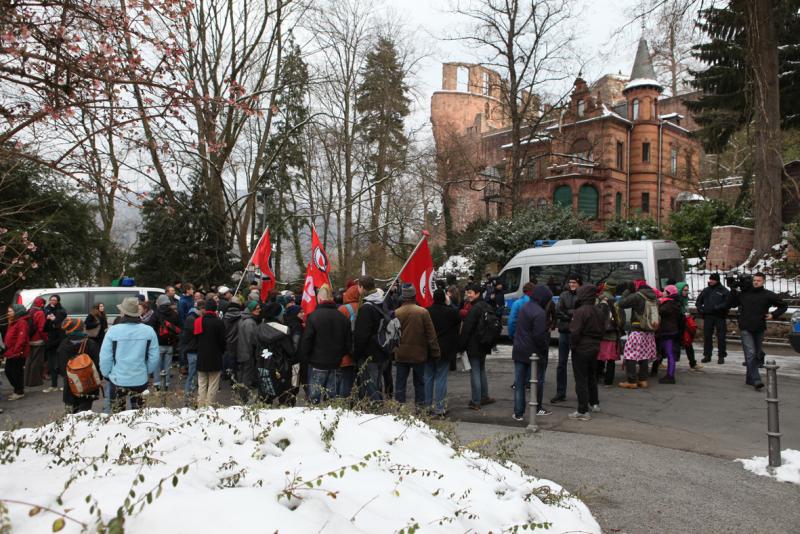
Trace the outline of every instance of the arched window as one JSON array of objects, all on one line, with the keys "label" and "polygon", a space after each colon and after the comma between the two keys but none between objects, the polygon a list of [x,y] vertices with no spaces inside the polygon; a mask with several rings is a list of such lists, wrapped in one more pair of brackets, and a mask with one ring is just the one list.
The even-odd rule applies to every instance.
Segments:
[{"label": "arched window", "polygon": [[592,156],[592,147],[590,142],[586,138],[577,140],[572,144],[571,153],[573,156],[573,161],[576,163],[589,163],[593,161]]},{"label": "arched window", "polygon": [[578,210],[580,214],[590,219],[596,219],[598,216],[598,209],[599,195],[597,190],[594,186],[586,184],[580,187],[578,197]]},{"label": "arched window", "polygon": [[563,185],[556,188],[553,195],[553,201],[554,205],[571,208],[573,204],[572,199],[572,193],[571,188],[567,185]]},{"label": "arched window", "polygon": [[618,192],[617,192],[615,196],[615,215],[617,219],[621,218],[622,214],[622,193]]},{"label": "arched window", "polygon": [[635,98],[632,102],[632,119],[634,120],[638,120],[639,116],[639,100]]}]

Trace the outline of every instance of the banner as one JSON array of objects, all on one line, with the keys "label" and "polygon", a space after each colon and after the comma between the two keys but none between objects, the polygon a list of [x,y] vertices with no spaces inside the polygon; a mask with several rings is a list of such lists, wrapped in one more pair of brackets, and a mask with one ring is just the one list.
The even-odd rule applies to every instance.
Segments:
[{"label": "banner", "polygon": [[253,256],[253,265],[259,269],[261,282],[260,289],[260,301],[266,302],[269,292],[275,287],[276,283],[274,273],[271,264],[271,245],[269,229],[266,229],[259,243]]},{"label": "banner", "polygon": [[316,309],[317,305],[315,286],[312,270],[312,266],[313,262],[310,262],[307,267],[307,271],[301,301],[301,307],[306,317],[307,317]]},{"label": "banner", "polygon": [[330,271],[330,265],[328,257],[317,234],[316,230],[312,225],[312,256],[309,264],[310,274],[313,279],[313,284],[317,287],[321,287],[325,284],[331,285],[329,277]]},{"label": "banner", "polygon": [[399,274],[399,279],[414,286],[416,290],[416,302],[421,306],[427,308],[433,304],[433,293],[436,288],[432,257],[427,242],[427,236],[424,236],[412,254]]}]

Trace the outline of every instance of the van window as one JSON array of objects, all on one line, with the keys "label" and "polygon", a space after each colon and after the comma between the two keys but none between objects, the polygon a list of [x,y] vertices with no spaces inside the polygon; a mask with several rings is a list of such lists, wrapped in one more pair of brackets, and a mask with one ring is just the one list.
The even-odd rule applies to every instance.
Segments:
[{"label": "van window", "polygon": [[616,262],[594,263],[583,264],[580,271],[583,276],[583,281],[597,285],[611,280],[618,288],[617,294],[622,293],[620,285],[624,282],[631,282],[638,279],[645,279],[644,268],[642,262],[630,261],[625,262]]},{"label": "van window", "polygon": [[155,304],[156,301],[158,297],[162,294],[164,294],[164,292],[149,291],[147,293],[147,299],[151,304]]},{"label": "van window", "polygon": [[105,305],[105,314],[115,315],[119,313],[117,306],[121,303],[124,298],[133,297],[137,297],[139,291],[103,291],[99,292],[90,292],[91,302],[92,305],[102,303]]},{"label": "van window", "polygon": [[[60,297],[62,306],[68,315],[84,316],[88,314],[87,297],[87,292],[70,292],[68,293],[57,293]],[[41,296],[48,302],[51,294],[46,294]]]},{"label": "van window", "polygon": [[657,275],[660,289],[667,285],[667,280],[674,279],[676,283],[679,282],[685,281],[685,274],[682,260],[679,258],[671,258],[667,259],[661,259],[657,260]]},{"label": "van window", "polygon": [[521,267],[517,267],[515,268],[507,269],[500,274],[499,278],[503,285],[505,293],[513,293],[519,290],[521,279]]},{"label": "van window", "polygon": [[576,270],[577,266],[571,265],[556,265],[534,266],[530,267],[529,272],[529,278],[535,278],[538,284],[544,284],[552,291],[553,295],[558,296],[562,291],[566,289],[567,277]]}]

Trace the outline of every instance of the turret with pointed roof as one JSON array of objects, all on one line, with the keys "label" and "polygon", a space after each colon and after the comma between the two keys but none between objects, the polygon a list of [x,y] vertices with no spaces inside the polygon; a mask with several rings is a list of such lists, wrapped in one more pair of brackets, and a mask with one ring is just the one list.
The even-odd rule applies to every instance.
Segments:
[{"label": "turret with pointed roof", "polygon": [[630,81],[625,85],[625,91],[638,87],[652,87],[658,90],[660,94],[663,90],[663,86],[657,81],[654,69],[649,52],[647,42],[644,37],[640,38],[636,55],[630,77]]}]

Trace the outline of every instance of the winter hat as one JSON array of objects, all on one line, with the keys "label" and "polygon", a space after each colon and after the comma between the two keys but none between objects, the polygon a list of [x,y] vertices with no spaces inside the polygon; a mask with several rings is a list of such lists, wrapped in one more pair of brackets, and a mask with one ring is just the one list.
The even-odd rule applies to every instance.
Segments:
[{"label": "winter hat", "polygon": [[207,312],[212,311],[216,311],[217,309],[217,302],[213,299],[207,299],[205,302],[205,309]]},{"label": "winter hat", "polygon": [[166,294],[162,294],[157,298],[156,303],[157,306],[168,305],[171,303],[170,299]]},{"label": "winter hat", "polygon": [[677,287],[674,285],[668,285],[664,288],[664,292],[667,297],[672,297],[677,296],[678,292]]},{"label": "winter hat", "polygon": [[279,319],[283,312],[283,307],[276,302],[269,302],[261,305],[262,317],[269,321],[270,320]]},{"label": "winter hat", "polygon": [[17,318],[23,316],[27,313],[27,311],[23,305],[19,304],[13,304],[11,307],[13,311],[15,318]]},{"label": "winter hat", "polygon": [[132,297],[127,298],[123,299],[122,303],[117,306],[121,314],[125,316],[139,318],[139,302],[138,298]]},{"label": "winter hat", "polygon": [[416,291],[415,287],[411,284],[403,284],[401,291],[401,296],[403,301],[412,301],[416,299]]},{"label": "winter hat", "polygon": [[63,321],[62,325],[62,329],[65,333],[65,334],[69,335],[77,331],[80,331],[83,326],[83,322],[78,318],[72,318],[68,317]]},{"label": "winter hat", "polygon": [[433,298],[434,304],[444,305],[446,302],[446,295],[444,290],[440,288],[435,290],[433,294]]},{"label": "winter hat", "polygon": [[255,308],[259,306],[259,302],[256,300],[250,300],[247,304],[246,306],[248,310],[252,312]]},{"label": "winter hat", "polygon": [[45,306],[46,302],[44,298],[40,297],[36,297],[33,302],[33,306],[41,308]]},{"label": "winter hat", "polygon": [[715,272],[710,275],[709,279],[718,282],[720,282],[720,274]]},{"label": "winter hat", "polygon": [[226,286],[223,285],[218,287],[217,292],[221,295],[223,295],[228,292],[231,292],[231,289]]}]

